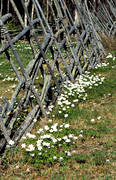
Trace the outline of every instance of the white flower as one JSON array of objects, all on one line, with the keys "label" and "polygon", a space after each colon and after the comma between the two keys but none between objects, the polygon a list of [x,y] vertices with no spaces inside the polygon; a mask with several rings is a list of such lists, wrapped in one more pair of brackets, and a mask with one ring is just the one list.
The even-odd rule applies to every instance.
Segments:
[{"label": "white flower", "polygon": [[34,138],[32,139],[36,138],[36,136],[30,133],[27,133],[26,136],[30,138]]},{"label": "white flower", "polygon": [[16,168],[17,169],[20,167],[17,165]]},{"label": "white flower", "polygon": [[74,135],[73,139],[76,140],[79,138],[75,136]]},{"label": "white flower", "polygon": [[45,126],[44,127],[46,131],[50,129],[49,128],[47,125]]},{"label": "white flower", "polygon": [[111,96],[111,93],[109,93],[108,96]]},{"label": "white flower", "polygon": [[75,107],[74,103],[73,105],[72,103],[71,107]]},{"label": "white flower", "polygon": [[22,139],[26,139],[26,136],[23,136]]},{"label": "white flower", "polygon": [[62,139],[66,140],[67,139],[69,138],[66,136],[65,135]]},{"label": "white flower", "polygon": [[110,52],[106,58],[112,58],[113,57],[111,53]]},{"label": "white flower", "polygon": [[71,153],[69,152],[67,152],[67,156],[71,156]]},{"label": "white flower", "polygon": [[57,128],[53,128],[53,131],[56,132],[58,131]]},{"label": "white flower", "polygon": [[48,110],[52,112],[52,108],[48,108],[50,109]]},{"label": "white flower", "polygon": [[53,156],[53,160],[56,160],[58,158],[55,156]]},{"label": "white flower", "polygon": [[52,123],[52,119],[49,119],[49,122]]},{"label": "white flower", "polygon": [[60,115],[62,112],[62,111],[58,111]]},{"label": "white flower", "polygon": [[86,97],[83,97],[84,102],[86,99]]},{"label": "white flower", "polygon": [[60,162],[63,161],[63,157],[61,157],[59,158]]},{"label": "white flower", "polygon": [[98,84],[96,83],[93,85],[98,86]]},{"label": "white flower", "polygon": [[58,101],[58,105],[62,105],[62,102],[60,101]]},{"label": "white flower", "polygon": [[54,105],[49,106],[52,108],[54,108]]},{"label": "white flower", "polygon": [[67,118],[68,116],[68,114],[64,114],[64,117]]},{"label": "white flower", "polygon": [[65,142],[70,143],[72,141],[70,139],[66,139]]},{"label": "white flower", "polygon": [[65,124],[64,126],[65,128],[69,128],[70,125],[69,124]]},{"label": "white flower", "polygon": [[91,119],[91,122],[94,123],[95,121],[95,119]]},{"label": "white flower", "polygon": [[36,117],[33,121],[33,122],[37,122],[37,121]]},{"label": "white flower", "polygon": [[26,150],[27,151],[31,152],[35,150],[35,148],[31,143]]},{"label": "white flower", "polygon": [[61,110],[65,111],[67,109],[65,107]]},{"label": "white flower", "polygon": [[50,145],[51,144],[47,142],[43,142],[43,146],[45,146],[49,147]]},{"label": "white flower", "polygon": [[20,146],[23,148],[27,147],[26,146],[26,144],[24,143]]},{"label": "white flower", "polygon": [[102,119],[101,118],[101,116],[97,117],[98,120]]},{"label": "white flower", "polygon": [[58,140],[54,138],[52,139],[53,143],[56,143],[57,141]]},{"label": "white flower", "polygon": [[58,123],[56,123],[50,127],[52,128],[54,132],[57,132],[57,129]]},{"label": "white flower", "polygon": [[39,137],[42,139],[51,138],[51,135],[49,134],[45,134],[42,136]]},{"label": "white flower", "polygon": [[13,145],[14,145],[15,142],[11,140],[7,143],[10,143],[8,144],[12,146]]},{"label": "white flower", "polygon": [[74,151],[73,149],[72,153],[76,153],[75,149]]},{"label": "white flower", "polygon": [[53,129],[50,129],[49,133],[50,131],[50,133],[54,132]]},{"label": "white flower", "polygon": [[63,139],[59,138],[56,140],[60,141]]},{"label": "white flower", "polygon": [[37,145],[38,150],[41,151],[42,150],[42,146],[39,146]]},{"label": "white flower", "polygon": [[36,155],[34,153],[29,155],[31,155],[33,157]]},{"label": "white flower", "polygon": [[40,138],[37,142],[37,145],[41,145],[41,144],[43,140],[41,139]]},{"label": "white flower", "polygon": [[81,134],[78,136],[81,138],[83,138],[83,135]]},{"label": "white flower", "polygon": [[41,128],[36,132],[39,134],[44,131],[43,130],[42,128]]},{"label": "white flower", "polygon": [[105,161],[108,163],[111,161],[108,159]]},{"label": "white flower", "polygon": [[26,172],[30,172],[30,169],[28,168],[27,167]]},{"label": "white flower", "polygon": [[73,134],[71,134],[67,137],[72,138],[73,138]]}]

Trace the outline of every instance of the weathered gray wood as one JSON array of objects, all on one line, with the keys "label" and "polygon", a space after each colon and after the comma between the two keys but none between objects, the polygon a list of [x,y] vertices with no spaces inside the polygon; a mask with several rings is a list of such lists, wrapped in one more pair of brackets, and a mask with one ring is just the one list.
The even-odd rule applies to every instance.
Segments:
[{"label": "weathered gray wood", "polygon": [[17,69],[12,60],[8,51],[6,49],[5,53],[8,59],[10,64],[11,64],[13,71],[15,72],[18,79],[20,82],[21,77],[20,74],[19,74]]},{"label": "weathered gray wood", "polygon": [[11,5],[12,3],[13,8],[15,11],[19,20],[19,21],[24,29],[25,26],[23,20],[19,12],[19,11],[16,6],[14,2],[14,0],[10,0]]},{"label": "weathered gray wood", "polygon": [[[67,72],[69,76],[70,79],[73,80],[73,75],[72,77],[71,72],[67,65],[63,56],[60,50],[60,49],[58,44],[55,38],[54,41],[54,42],[58,50],[59,54],[62,59],[63,63],[67,70]],[[47,21],[47,19],[46,19],[44,14],[38,1],[36,0],[35,1],[37,6],[42,16],[42,17],[44,20],[46,24],[48,29],[50,32],[52,36],[53,38],[54,36],[54,35],[51,28],[50,27]]]},{"label": "weathered gray wood", "polygon": [[7,132],[7,130],[4,124],[2,117],[0,115],[0,126],[3,133],[6,141],[7,141],[8,144],[10,140],[11,140]]},{"label": "weathered gray wood", "polygon": [[[79,25],[75,23],[71,14],[64,0],[49,0],[48,4],[53,14],[52,17],[57,28],[52,27],[45,15],[42,9],[38,0],[32,0],[33,5],[37,18],[32,21],[29,13],[28,9],[23,0],[21,0],[24,9],[24,13],[28,19],[28,24],[25,28],[23,19],[16,6],[13,0],[10,0],[19,20],[20,24],[21,24],[23,29],[17,36],[12,39],[4,23],[12,17],[11,13],[1,17],[0,18],[0,27],[3,31],[3,35],[9,42],[5,42],[0,50],[0,54],[5,53],[12,68],[16,75],[18,79],[18,84],[11,98],[10,102],[4,100],[5,103],[2,103],[0,107],[0,123],[2,132],[5,137],[1,140],[0,147],[1,152],[5,146],[11,139],[14,126],[17,121],[18,116],[28,104],[31,110],[27,114],[26,118],[21,123],[19,127],[15,129],[15,132],[13,136],[13,139],[17,145],[17,143],[26,131],[28,131],[31,126],[32,129],[34,118],[39,118],[41,112],[46,118],[47,116],[46,111],[43,105],[45,102],[45,98],[49,95],[49,91],[52,83],[57,89],[55,93],[53,101],[55,100],[60,92],[60,86],[66,79],[70,79],[72,81],[86,70],[90,68],[94,68],[96,64],[100,62],[104,55],[104,51],[98,31],[106,34],[109,36],[113,36],[116,32],[115,13],[115,9],[116,2],[107,0],[107,5],[103,2],[99,1],[99,8],[96,12],[92,1],[91,3],[92,11],[90,11],[86,0],[78,2],[77,0],[71,0],[74,4],[76,10],[77,10],[80,21]],[[24,68],[21,60],[18,53],[14,46],[15,43],[25,35],[32,49],[34,57],[29,63],[26,68]],[[39,71],[42,76],[41,94],[40,95],[34,86],[34,84]],[[20,68],[21,68],[22,75],[19,74],[17,69],[8,51],[9,46],[11,48]],[[43,37],[42,44],[39,39],[40,35],[36,33],[34,26],[38,21],[42,31]],[[38,47],[37,53],[32,42],[33,37]],[[34,96],[35,101],[36,99],[36,104],[32,102],[31,97],[32,93]],[[53,57],[47,58],[46,56],[49,51]],[[59,74],[59,79],[56,78],[55,73],[56,69]],[[16,101],[18,96],[19,101],[15,108],[14,106]],[[108,6],[110,8],[113,18],[112,17],[107,7]],[[9,123],[6,128],[6,125],[9,119]],[[21,96],[18,95],[21,91]],[[53,49],[55,45],[56,50]],[[64,70],[66,71],[64,74]]]},{"label": "weathered gray wood", "polygon": [[12,139],[16,142],[18,143],[18,139],[19,141],[21,137],[22,137],[26,130],[28,128],[35,117],[35,115],[37,112],[39,108],[39,107],[37,104],[32,110],[31,112],[30,110],[30,112],[26,118],[23,123],[18,129],[15,133]]},{"label": "weathered gray wood", "polygon": [[[21,31],[23,32],[21,32],[11,40],[14,45],[18,40],[19,40],[29,31],[31,26],[38,22],[39,22],[38,18],[34,20],[29,24],[31,25],[29,25],[25,28]],[[0,54],[1,54],[10,47],[10,46],[9,42],[8,44],[4,44],[6,45],[0,49]]]},{"label": "weathered gray wood", "polygon": [[10,13],[6,14],[4,16],[0,17],[0,19],[3,23],[3,24],[9,19],[12,17],[12,14]]}]

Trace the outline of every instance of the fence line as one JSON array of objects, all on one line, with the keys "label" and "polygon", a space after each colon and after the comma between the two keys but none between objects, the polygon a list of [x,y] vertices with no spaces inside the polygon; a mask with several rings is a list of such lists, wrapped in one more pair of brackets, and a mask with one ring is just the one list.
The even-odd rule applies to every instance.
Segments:
[{"label": "fence line", "polygon": [[[2,46],[0,50],[0,54],[5,53],[12,68],[15,73],[18,80],[18,84],[10,100],[4,99],[0,107],[0,124],[2,136],[0,140],[0,151],[2,152],[6,145],[7,144],[16,145],[29,127],[33,124],[34,118],[38,119],[42,115],[47,118],[46,107],[47,109],[47,104],[56,100],[61,91],[61,86],[64,81],[68,80],[73,81],[86,70],[94,67],[101,61],[105,54],[105,52],[99,34],[99,32],[103,33],[109,36],[115,36],[116,32],[116,8],[114,0],[107,0],[107,3],[99,1],[98,11],[95,11],[94,5],[90,3],[92,10],[89,9],[87,0],[79,3],[75,0],[71,0],[74,5],[75,9],[78,13],[79,21],[75,22],[71,14],[68,6],[66,5],[65,0],[48,0],[48,7],[52,13],[51,17],[53,24],[51,25],[45,15],[40,5],[38,0],[31,0],[35,9],[35,19],[31,21],[29,11],[23,0],[21,1],[24,11],[24,13],[28,19],[28,23],[26,27],[24,25],[23,19],[15,5],[14,1],[12,0],[12,4],[19,20],[22,26],[22,30],[13,39],[5,24],[7,20],[11,20],[12,14],[6,14],[0,18],[0,27],[2,43]],[[25,37],[31,48],[33,53],[33,59],[29,63],[25,69],[15,46],[15,43],[19,41],[23,37]],[[26,118],[24,118],[22,123],[16,129],[15,125],[18,117],[27,107],[29,105],[30,110],[27,114]],[[9,48],[11,48],[22,74],[19,74],[18,69],[15,65],[13,60],[9,52]],[[41,88],[35,88],[35,81],[39,74],[41,77]],[[42,29],[43,40],[40,43],[40,36],[37,32],[38,25],[39,23],[39,29]],[[51,94],[50,90],[52,86],[57,90],[52,91],[52,98],[50,99]],[[50,53],[52,58],[47,58],[47,53]],[[35,42],[38,49],[37,52],[35,48]],[[18,104],[16,104],[18,98]]]}]

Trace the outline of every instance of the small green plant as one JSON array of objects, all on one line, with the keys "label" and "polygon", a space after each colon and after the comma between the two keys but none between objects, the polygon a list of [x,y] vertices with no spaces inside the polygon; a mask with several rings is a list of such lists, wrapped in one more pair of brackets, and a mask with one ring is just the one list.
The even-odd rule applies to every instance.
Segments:
[{"label": "small green plant", "polygon": [[96,151],[98,152],[93,152],[92,154],[95,165],[104,165],[106,162],[107,158],[106,157],[106,153],[102,151]]},{"label": "small green plant", "polygon": [[98,130],[92,129],[87,129],[85,130],[84,131],[84,135],[85,137],[89,137],[92,138],[90,137],[96,138],[100,138],[100,132],[96,131]]},{"label": "small green plant", "polygon": [[88,162],[89,158],[90,157],[86,154],[74,154],[72,158],[74,160],[78,163],[83,164]]}]

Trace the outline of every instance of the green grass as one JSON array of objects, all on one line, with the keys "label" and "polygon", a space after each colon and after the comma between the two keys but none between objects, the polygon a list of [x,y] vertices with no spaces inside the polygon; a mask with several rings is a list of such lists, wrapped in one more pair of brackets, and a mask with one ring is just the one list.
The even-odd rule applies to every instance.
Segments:
[{"label": "green grass", "polygon": [[[69,112],[69,116],[64,119],[63,114],[59,115],[57,106],[53,113],[55,115],[54,122],[63,123],[63,122],[68,123],[72,126],[71,127],[76,135],[82,134],[84,136],[78,139],[77,143],[75,148],[76,154],[73,155],[63,163],[58,163],[51,165],[42,165],[38,168],[33,167],[33,166],[27,159],[25,162],[24,156],[21,150],[20,145],[13,149],[7,150],[3,165],[0,168],[0,180],[10,179],[11,180],[31,179],[35,179],[62,180],[88,180],[92,179],[99,180],[111,180],[116,178],[116,66],[116,60],[109,59],[109,66],[102,68],[91,70],[91,74],[101,74],[101,76],[105,76],[105,80],[103,84],[98,86],[91,89],[86,89],[88,94],[86,101],[81,101],[75,104],[75,108],[70,107]],[[4,56],[0,59],[0,63],[4,61],[4,64],[0,66],[0,72],[2,73],[2,77],[0,77],[0,82],[3,86],[2,93],[6,87],[10,85],[15,82],[8,82],[4,83],[2,79],[8,75],[15,76],[11,69],[11,68],[7,60]],[[22,56],[22,50],[25,45],[24,43],[19,49],[19,53],[22,57],[24,66],[26,66],[29,61],[25,61],[25,59],[31,60],[32,55],[30,51],[30,55],[28,49]],[[41,123],[37,122],[32,132],[34,133],[38,128]],[[116,56],[116,51],[111,52]],[[91,119],[95,119],[94,123],[91,122]],[[101,116],[100,121],[96,118]],[[17,165],[20,168],[16,168]],[[26,170],[29,168],[29,171]],[[114,68],[111,67],[114,66]]]}]

